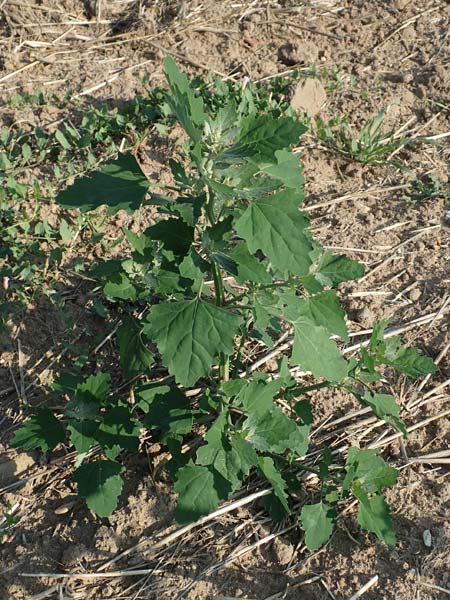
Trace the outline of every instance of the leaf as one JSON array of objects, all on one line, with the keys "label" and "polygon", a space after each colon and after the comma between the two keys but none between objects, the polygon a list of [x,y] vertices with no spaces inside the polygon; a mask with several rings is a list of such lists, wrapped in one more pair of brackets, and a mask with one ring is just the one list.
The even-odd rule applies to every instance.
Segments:
[{"label": "leaf", "polygon": [[265,451],[280,454],[288,449],[300,456],[304,455],[308,447],[308,442],[309,426],[298,426],[295,422],[285,415],[281,409],[275,407],[269,412],[260,415],[252,412],[243,425],[246,433],[246,439],[256,448],[261,451]]},{"label": "leaf", "polygon": [[172,93],[166,96],[166,100],[182,126],[193,141],[200,141],[204,124],[209,120],[203,109],[203,101],[201,96],[196,96],[195,92],[190,86],[186,74],[180,72],[174,60],[170,57],[166,57],[163,61],[164,71]]},{"label": "leaf", "polygon": [[105,285],[103,289],[104,292],[107,297],[133,301],[137,299],[137,291],[135,287],[124,273],[120,272],[113,275],[109,281]]},{"label": "leaf", "polygon": [[227,253],[237,265],[237,275],[235,276],[236,282],[242,284],[248,281],[263,284],[272,284],[272,278],[270,274],[267,270],[268,265],[264,262],[259,260],[248,251],[246,244],[242,242],[238,244]]},{"label": "leaf", "polygon": [[243,118],[240,124],[240,133],[235,145],[225,151],[222,155],[218,157],[218,161],[231,158],[237,159],[239,158],[250,157],[254,160],[272,160],[275,156],[275,152],[298,142],[300,135],[307,131],[307,128],[295,118],[287,116],[275,118],[269,114],[257,114],[255,113]]},{"label": "leaf", "polygon": [[381,457],[377,456],[375,450],[363,450],[356,448],[350,448],[348,454],[345,466],[347,473],[343,483],[343,489],[347,491],[353,481],[358,481],[360,486],[368,493],[379,492],[386,487],[394,486],[398,477],[398,471],[394,468],[388,465]]},{"label": "leaf", "polygon": [[75,393],[77,396],[81,395],[96,400],[100,402],[104,401],[110,389],[111,377],[109,373],[100,372],[86,378],[86,380],[78,384],[75,389]]},{"label": "leaf", "polygon": [[41,409],[37,414],[26,420],[20,428],[15,433],[10,443],[12,447],[26,450],[30,450],[40,448],[44,453],[52,449],[65,440],[65,432],[62,424],[52,413],[49,409]]},{"label": "leaf", "polygon": [[396,538],[388,505],[382,495],[377,494],[369,498],[366,492],[362,489],[355,486],[353,493],[358,499],[360,503],[358,514],[358,522],[361,527],[367,531],[375,533],[379,539],[387,544],[390,549],[395,548],[396,542]]},{"label": "leaf", "polygon": [[310,551],[314,551],[326,543],[332,534],[334,521],[334,512],[329,505],[322,502],[311,505],[303,505],[299,519],[305,532],[305,544]]},{"label": "leaf", "polygon": [[406,426],[400,417],[400,406],[396,403],[395,398],[391,395],[374,393],[367,391],[363,398],[363,403],[370,407],[376,415],[402,433],[406,436],[407,432]]},{"label": "leaf", "polygon": [[66,220],[62,218],[60,222],[59,232],[60,234],[61,239],[64,244],[67,244],[71,242],[73,237],[73,233],[68,224]]},{"label": "leaf", "polygon": [[304,230],[309,224],[308,220],[298,209],[298,197],[293,190],[287,190],[251,202],[245,211],[236,223],[236,230],[239,236],[246,240],[251,254],[261,250],[278,269],[302,276],[308,273],[311,263],[309,253],[312,248],[311,243]]},{"label": "leaf", "polygon": [[177,505],[175,511],[175,517],[178,523],[182,524],[189,523],[196,520],[203,515],[208,514],[217,508],[220,500],[219,496],[214,484],[214,476],[210,469],[204,466],[194,465],[192,463],[178,470],[177,475],[177,480],[174,486],[175,492],[179,494]]},{"label": "leaf", "polygon": [[265,173],[272,177],[280,180],[286,187],[295,189],[302,190],[304,182],[301,168],[299,162],[298,156],[288,150],[283,149],[275,151],[276,164],[262,167],[261,170]]},{"label": "leaf", "polygon": [[312,372],[315,377],[325,377],[327,380],[335,382],[342,381],[347,376],[348,370],[348,364],[342,355],[334,341],[329,338],[329,334],[323,327],[319,327],[304,318],[300,318],[294,322],[294,342],[292,354],[292,359],[293,364],[300,365],[304,370]]},{"label": "leaf", "polygon": [[113,214],[122,209],[131,214],[141,206],[148,189],[149,183],[135,158],[130,154],[119,154],[117,159],[104,164],[100,169],[87,176],[76,179],[74,183],[58,194],[56,200],[59,204],[67,208],[77,208],[84,212],[94,210],[103,205],[108,206],[107,214]]},{"label": "leaf", "polygon": [[134,319],[128,317],[124,319],[123,324],[118,328],[117,333],[118,345],[119,349],[120,365],[126,378],[130,378],[137,374],[148,371],[153,362],[153,356],[143,342],[142,337],[141,324]]},{"label": "leaf", "polygon": [[309,298],[304,299],[298,303],[298,309],[299,315],[306,317],[310,321],[325,328],[329,333],[337,335],[343,340],[348,341],[348,333],[344,313],[336,293],[332,290],[328,290],[315,295]]},{"label": "leaf", "polygon": [[144,331],[157,345],[164,363],[177,382],[187,387],[194,385],[199,378],[209,373],[216,357],[221,353],[229,355],[233,352],[234,338],[238,333],[241,317],[226,310],[198,298],[178,302],[153,306],[147,319]]},{"label": "leaf", "polygon": [[255,380],[246,381],[243,389],[239,391],[238,400],[247,414],[262,415],[270,411],[274,408],[273,398],[278,393],[282,386],[282,382],[278,380],[273,380],[269,382],[253,379]]},{"label": "leaf", "polygon": [[97,439],[102,447],[111,449],[117,447],[121,450],[137,450],[139,446],[139,434],[142,427],[141,423],[132,417],[129,406],[115,406],[107,413],[99,427]]},{"label": "leaf", "polygon": [[70,441],[73,445],[78,453],[79,454],[87,452],[92,447],[98,443],[97,441],[98,423],[94,421],[84,420],[82,421],[72,420],[67,423],[67,428],[69,432]]},{"label": "leaf", "polygon": [[384,363],[393,367],[397,370],[407,375],[412,378],[416,378],[425,375],[433,373],[438,369],[431,358],[426,356],[421,355],[415,347],[410,347],[402,346],[398,351],[394,359]]},{"label": "leaf", "polygon": [[117,506],[119,496],[123,486],[123,482],[120,473],[124,470],[119,464],[110,460],[101,460],[81,465],[76,470],[74,474],[74,479],[77,483],[78,489],[78,495],[86,500],[86,504],[93,513],[100,517],[106,517],[110,515]]},{"label": "leaf", "polygon": [[333,255],[331,251],[325,251],[319,261],[314,274],[316,278],[322,285],[329,286],[335,286],[342,282],[361,278],[366,270],[362,264],[343,255]]},{"label": "leaf", "polygon": [[282,507],[286,513],[289,513],[288,497],[285,491],[287,487],[286,483],[279,472],[275,467],[274,461],[269,457],[258,457],[258,466],[264,476],[269,482],[272,485],[274,494],[279,501]]},{"label": "leaf", "polygon": [[183,220],[176,218],[168,218],[170,219],[160,220],[154,225],[146,229],[145,235],[153,240],[157,240],[162,242],[165,249],[171,251],[176,255],[185,255],[189,250],[194,238],[194,228],[186,224]]},{"label": "leaf", "polygon": [[160,429],[164,432],[168,432],[181,435],[191,432],[193,421],[193,414],[190,401],[180,389],[174,386],[167,385],[163,385],[156,383],[146,383],[138,386],[134,389],[135,396],[138,401],[137,405],[146,413],[144,424],[151,429]]}]

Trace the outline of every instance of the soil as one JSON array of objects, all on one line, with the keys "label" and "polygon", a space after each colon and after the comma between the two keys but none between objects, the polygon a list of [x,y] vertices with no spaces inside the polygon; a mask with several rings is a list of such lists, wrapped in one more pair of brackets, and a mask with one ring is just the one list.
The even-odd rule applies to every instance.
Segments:
[{"label": "soil", "polygon": [[[365,599],[440,600],[450,596],[450,486],[448,461],[416,461],[425,454],[448,450],[450,439],[448,407],[449,362],[450,229],[444,217],[450,209],[448,193],[412,201],[407,188],[415,177],[426,183],[432,175],[447,183],[450,152],[448,144],[450,105],[450,4],[445,1],[280,0],[234,2],[214,0],[112,2],[65,0],[37,2],[9,0],[0,4],[0,90],[3,99],[38,88],[62,98],[70,87],[86,104],[106,100],[118,103],[162,82],[162,58],[169,52],[193,75],[210,69],[221,75],[259,80],[299,68],[303,79],[293,94],[294,106],[327,121],[336,115],[346,116],[355,133],[383,107],[386,111],[385,127],[409,138],[438,136],[429,143],[405,144],[394,156],[411,171],[385,165],[363,165],[328,147],[312,132],[302,140],[306,201],[315,233],[325,246],[366,263],[366,278],[340,287],[355,342],[365,339],[363,332],[378,318],[391,318],[394,325],[408,324],[422,316],[426,319],[405,330],[404,338],[435,359],[441,355],[438,371],[422,386],[400,377],[389,379],[391,390],[402,404],[408,426],[418,425],[405,442],[397,438],[382,444],[383,455],[401,468],[401,480],[389,493],[399,545],[392,551],[358,528],[354,508],[348,507],[329,543],[317,553],[307,553],[297,528],[283,533],[269,522],[258,499],[190,530],[155,551],[154,544],[178,528],[172,520],[175,499],[165,472],[156,468],[161,456],[158,445],[129,460],[125,485],[118,508],[109,519],[96,519],[77,498],[70,478],[74,455],[60,450],[47,458],[38,452],[20,453],[7,446],[15,424],[20,421],[21,406],[14,386],[24,380],[30,398],[44,393],[48,378],[74,356],[64,347],[68,340],[88,349],[102,339],[102,324],[90,310],[89,282],[76,281],[69,290],[64,319],[44,297],[38,300],[0,336],[0,399],[3,417],[0,421],[0,506],[21,519],[1,541],[1,600],[137,598],[148,599],[280,598],[314,600],[349,599],[376,575],[379,579],[360,595]],[[334,423],[359,409],[348,397],[328,393],[312,396],[316,422],[335,448],[370,444],[393,433],[366,415]],[[6,103],[0,110],[3,126],[22,120],[30,126],[51,127],[71,109],[54,102],[37,108],[15,108]],[[162,180],[167,176],[167,148],[154,134],[140,150],[147,175]],[[147,569],[146,573],[124,577],[55,579],[48,574],[78,574],[129,569]],[[119,213],[106,233],[113,239],[118,228],[129,222]],[[259,489],[257,481],[251,481],[239,498]],[[142,214],[136,225],[145,227],[152,215]],[[56,211],[49,200],[47,213],[56,219]],[[68,318],[78,325],[67,335]],[[22,574],[45,574],[34,579]]]}]

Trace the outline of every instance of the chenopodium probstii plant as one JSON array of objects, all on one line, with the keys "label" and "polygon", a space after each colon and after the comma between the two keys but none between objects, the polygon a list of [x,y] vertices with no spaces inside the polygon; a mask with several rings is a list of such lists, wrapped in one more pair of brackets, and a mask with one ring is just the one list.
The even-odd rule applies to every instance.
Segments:
[{"label": "chenopodium probstii plant", "polygon": [[[131,214],[143,205],[155,205],[161,218],[141,234],[125,231],[132,250],[130,258],[110,260],[94,267],[91,273],[102,280],[105,297],[123,303],[125,314],[116,335],[121,367],[126,378],[136,378],[133,405],[111,393],[109,374],[99,373],[82,380],[64,375],[55,386],[69,395],[62,421],[46,408],[35,413],[15,435],[12,445],[47,450],[65,440],[65,428],[79,456],[74,477],[80,495],[95,514],[106,517],[115,509],[122,487],[120,455],[123,450],[138,450],[141,429],[156,430],[171,456],[168,466],[178,496],[176,519],[184,524],[210,512],[241,488],[251,473],[257,474],[271,485],[263,500],[274,519],[281,519],[291,511],[290,491],[300,488],[299,472],[314,471],[320,480],[319,502],[302,506],[299,516],[308,548],[316,549],[330,538],[339,505],[353,495],[359,502],[358,523],[392,547],[396,541],[383,489],[396,483],[398,473],[372,450],[350,448],[344,465],[334,465],[331,450],[325,449],[317,468],[305,459],[313,419],[308,393],[323,387],[344,390],[400,432],[407,434],[394,396],[374,391],[373,384],[382,379],[377,367],[387,365],[413,378],[434,371],[433,362],[393,337],[384,339],[385,322],[376,323],[370,342],[356,358],[346,359],[335,339],[349,341],[346,322],[335,288],[342,282],[361,277],[365,269],[358,262],[324,250],[312,236],[307,215],[299,210],[303,197],[303,179],[298,157],[290,148],[307,129],[293,110],[281,110],[268,102],[266,112],[253,102],[250,85],[238,94],[223,95],[208,106],[171,59],[164,60],[168,86],[163,112],[182,127],[189,138],[183,145],[185,160],[169,161],[175,184],[167,197],[155,193],[132,154],[123,155],[61,192],[56,200],[65,207],[89,211],[106,204],[111,215],[122,208]],[[272,347],[274,339],[291,330],[293,338],[292,354],[280,360],[277,374],[251,369],[245,352],[249,344]],[[295,365],[311,375],[312,383],[300,387],[290,372]],[[152,382],[152,368],[164,366],[169,376]],[[100,448],[105,458],[93,460],[91,449]]]}]

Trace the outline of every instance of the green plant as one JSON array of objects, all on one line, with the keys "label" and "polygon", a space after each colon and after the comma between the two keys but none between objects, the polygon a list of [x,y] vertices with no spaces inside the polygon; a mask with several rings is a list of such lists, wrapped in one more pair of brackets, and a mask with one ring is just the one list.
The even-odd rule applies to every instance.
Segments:
[{"label": "green plant", "polygon": [[357,135],[354,134],[346,119],[336,116],[326,123],[320,118],[316,118],[316,124],[318,136],[325,144],[356,161],[365,164],[389,164],[398,168],[406,169],[399,162],[390,161],[387,157],[395,150],[406,144],[406,138],[396,138],[393,131],[383,131],[385,110],[380,110],[376,116],[365,123]]},{"label": "green plant", "polygon": [[[273,519],[281,519],[291,511],[289,492],[299,487],[302,473],[314,472],[320,480],[319,502],[302,507],[299,517],[310,550],[318,547],[330,537],[338,507],[351,495],[359,501],[359,524],[393,547],[395,539],[390,516],[382,491],[397,480],[397,471],[371,450],[350,449],[344,465],[335,464],[327,447],[318,466],[305,459],[313,420],[308,393],[325,387],[346,391],[399,431],[406,433],[394,396],[378,392],[381,376],[377,368],[387,365],[413,378],[435,370],[431,360],[400,344],[399,338],[384,339],[385,322],[377,323],[370,341],[357,358],[345,359],[333,336],[348,341],[345,316],[335,290],[339,283],[363,276],[364,268],[357,262],[324,250],[310,234],[308,217],[298,209],[303,199],[303,180],[298,158],[290,149],[306,129],[296,115],[269,104],[258,108],[246,90],[230,93],[226,102],[210,97],[208,104],[169,58],[164,61],[169,90],[164,97],[169,112],[189,137],[182,147],[182,158],[169,161],[174,182],[166,195],[156,194],[132,154],[123,154],[60,193],[56,199],[63,207],[92,211],[105,204],[110,215],[122,209],[131,214],[143,205],[154,205],[160,218],[141,234],[124,231],[132,249],[130,257],[95,264],[90,274],[101,281],[107,301],[115,302],[123,315],[116,335],[120,366],[126,380],[133,381],[133,403],[111,390],[111,376],[103,371],[87,377],[78,374],[63,374],[53,387],[57,398],[69,397],[62,408],[62,419],[48,408],[38,408],[15,434],[11,445],[48,451],[68,438],[79,454],[74,477],[79,493],[92,511],[103,518],[115,509],[122,487],[120,453],[138,450],[142,432],[157,436],[171,454],[167,466],[178,495],[176,519],[183,524],[210,512],[239,489],[251,473],[257,473],[272,486],[264,500]],[[281,360],[277,374],[251,370],[244,348],[251,344],[273,345],[278,335],[289,328],[293,331],[292,356]],[[311,372],[312,384],[300,387],[290,373],[289,364]]]}]

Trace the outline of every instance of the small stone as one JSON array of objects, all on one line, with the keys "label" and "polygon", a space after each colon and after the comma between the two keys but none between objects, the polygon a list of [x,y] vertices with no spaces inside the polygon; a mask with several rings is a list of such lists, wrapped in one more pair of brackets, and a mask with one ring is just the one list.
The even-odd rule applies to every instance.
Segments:
[{"label": "small stone", "polygon": [[357,312],[357,319],[359,323],[370,325],[375,320],[375,316],[373,312],[371,311],[369,307],[366,306]]},{"label": "small stone", "polygon": [[430,530],[426,529],[428,530],[424,530],[423,535],[423,541],[425,546],[429,548],[431,548],[433,544],[432,540],[432,536]]},{"label": "small stone", "polygon": [[418,301],[422,294],[421,290],[417,288],[413,288],[409,293],[409,299],[414,302]]},{"label": "small stone", "polygon": [[326,100],[326,93],[323,86],[319,80],[313,78],[309,78],[299,83],[291,100],[291,104],[295,110],[307,113],[311,117],[315,116],[321,109]]},{"label": "small stone", "polygon": [[288,42],[281,46],[278,51],[278,57],[280,61],[287,66],[293,66],[297,64],[311,65],[317,62],[319,57],[319,49],[313,42],[305,41],[301,43],[292,43]]}]

